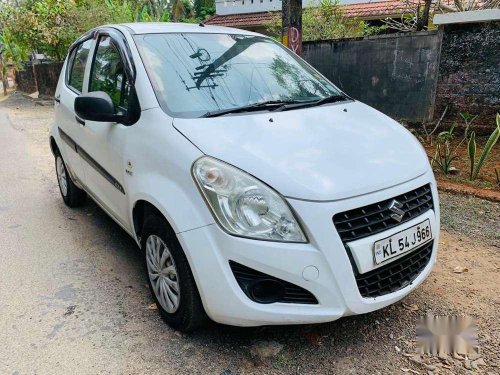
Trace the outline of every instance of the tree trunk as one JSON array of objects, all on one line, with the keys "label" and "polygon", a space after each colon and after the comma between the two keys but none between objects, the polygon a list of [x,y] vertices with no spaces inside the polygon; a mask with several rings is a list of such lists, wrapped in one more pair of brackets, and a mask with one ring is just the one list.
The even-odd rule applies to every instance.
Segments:
[{"label": "tree trunk", "polygon": [[4,96],[7,96],[7,83],[8,83],[6,78],[3,73],[3,67],[4,69],[3,63],[0,63],[0,78],[2,82]]},{"label": "tree trunk", "polygon": [[38,90],[39,92],[37,77],[36,78],[35,66],[34,57],[36,56],[32,56],[32,61],[31,59],[32,67],[32,71],[35,87],[37,92]]},{"label": "tree trunk", "polygon": [[3,92],[4,96],[8,96],[7,89],[8,82],[4,75],[2,73],[2,78]]},{"label": "tree trunk", "polygon": [[421,17],[418,18],[417,27],[416,26],[416,31],[420,31],[427,27],[429,22],[429,16],[432,0],[425,0],[423,12]]}]

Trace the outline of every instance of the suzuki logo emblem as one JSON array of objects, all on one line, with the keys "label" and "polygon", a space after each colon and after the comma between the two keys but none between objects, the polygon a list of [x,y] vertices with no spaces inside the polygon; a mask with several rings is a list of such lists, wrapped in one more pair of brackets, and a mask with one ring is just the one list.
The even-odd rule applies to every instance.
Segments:
[{"label": "suzuki logo emblem", "polygon": [[398,201],[394,199],[390,204],[389,206],[389,210],[391,211],[390,217],[400,223],[402,219],[405,214],[405,212],[403,209],[404,205]]}]

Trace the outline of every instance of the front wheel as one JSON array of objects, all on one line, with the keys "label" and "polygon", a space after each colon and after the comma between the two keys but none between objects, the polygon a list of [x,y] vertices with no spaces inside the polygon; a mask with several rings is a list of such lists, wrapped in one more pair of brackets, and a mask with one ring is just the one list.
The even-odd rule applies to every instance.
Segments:
[{"label": "front wheel", "polygon": [[159,311],[160,315],[166,323],[176,329],[186,332],[192,331],[202,326],[207,319],[191,269],[184,253],[173,232],[168,230],[168,225],[165,220],[157,215],[150,215],[145,220],[141,246],[144,251],[145,261],[145,268],[150,289]]},{"label": "front wheel", "polygon": [[56,170],[58,182],[59,187],[61,195],[66,205],[70,207],[76,207],[80,206],[84,204],[86,199],[86,193],[75,185],[71,179],[63,159],[59,152],[57,153],[55,158]]}]

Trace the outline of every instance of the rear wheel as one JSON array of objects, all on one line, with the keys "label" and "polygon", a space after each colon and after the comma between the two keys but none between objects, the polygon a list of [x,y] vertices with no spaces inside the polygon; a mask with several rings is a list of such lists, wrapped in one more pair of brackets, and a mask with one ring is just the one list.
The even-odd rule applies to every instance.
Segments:
[{"label": "rear wheel", "polygon": [[150,289],[161,316],[165,322],[174,328],[186,332],[192,331],[202,326],[207,319],[188,261],[177,239],[164,219],[158,215],[152,214],[145,219],[141,246],[144,251],[145,263],[145,268]]},{"label": "rear wheel", "polygon": [[70,207],[77,207],[82,205],[85,203],[86,195],[85,191],[78,188],[73,182],[67,170],[66,166],[62,157],[58,152],[55,157],[56,171],[57,177],[60,191],[63,199],[66,205]]}]

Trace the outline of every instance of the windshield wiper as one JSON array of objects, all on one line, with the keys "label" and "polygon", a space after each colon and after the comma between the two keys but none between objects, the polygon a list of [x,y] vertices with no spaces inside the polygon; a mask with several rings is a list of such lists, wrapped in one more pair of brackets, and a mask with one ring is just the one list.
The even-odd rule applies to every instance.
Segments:
[{"label": "windshield wiper", "polygon": [[288,101],[284,100],[270,100],[268,101],[259,102],[248,105],[237,107],[225,109],[210,111],[202,115],[201,117],[216,117],[232,113],[237,113],[255,111],[264,109],[271,109],[275,107],[280,107],[280,106],[296,104],[305,103],[302,101],[292,100]]},{"label": "windshield wiper", "polygon": [[274,111],[282,111],[291,109],[295,109],[302,108],[318,106],[320,105],[342,101],[350,100],[351,98],[346,95],[342,94],[338,94],[330,96],[317,100],[304,102],[288,104],[288,103],[279,107]]}]

